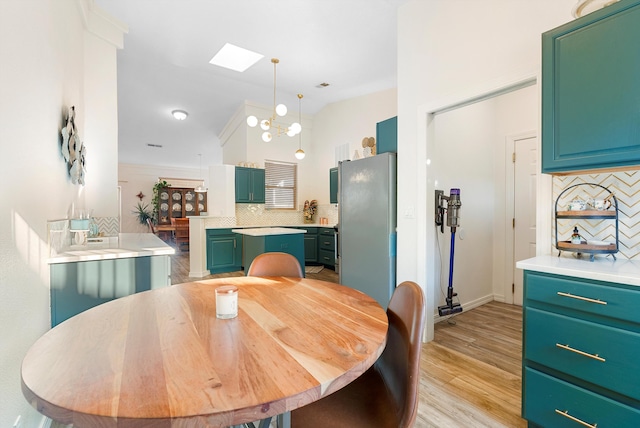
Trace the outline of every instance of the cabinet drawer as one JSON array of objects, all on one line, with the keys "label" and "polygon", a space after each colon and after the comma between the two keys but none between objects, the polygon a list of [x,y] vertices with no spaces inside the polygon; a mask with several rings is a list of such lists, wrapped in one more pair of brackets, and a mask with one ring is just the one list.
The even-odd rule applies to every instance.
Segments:
[{"label": "cabinet drawer", "polygon": [[329,236],[321,235],[318,237],[319,241],[319,248],[328,250],[332,252],[335,250],[335,244],[334,237],[333,235]]},{"label": "cabinet drawer", "polygon": [[[612,427],[640,427],[640,411],[616,401],[568,383],[530,368],[525,368],[523,383],[523,417],[531,422],[543,427],[572,428],[583,426]],[[584,425],[570,418],[570,416],[591,425]],[[566,411],[565,415],[557,413]]]},{"label": "cabinet drawer", "polygon": [[319,228],[319,234],[325,236],[335,236],[335,232],[333,228]]},{"label": "cabinet drawer", "polygon": [[614,285],[603,285],[587,280],[580,280],[568,277],[548,275],[543,273],[525,271],[525,299],[537,301],[584,312],[621,320],[629,321],[640,324],[640,286],[637,291],[618,287]]},{"label": "cabinet drawer", "polygon": [[525,345],[525,360],[533,361],[635,399],[640,401],[640,372],[637,368],[636,356],[640,351],[640,334],[532,308],[526,308],[524,313],[525,321],[524,341]]},{"label": "cabinet drawer", "polygon": [[213,236],[224,235],[234,235],[234,234],[230,228],[226,228],[224,229],[206,229],[206,233],[207,237]]},{"label": "cabinet drawer", "polygon": [[319,250],[318,258],[318,262],[328,266],[334,266],[335,264],[335,255],[333,250],[329,251],[322,249]]}]

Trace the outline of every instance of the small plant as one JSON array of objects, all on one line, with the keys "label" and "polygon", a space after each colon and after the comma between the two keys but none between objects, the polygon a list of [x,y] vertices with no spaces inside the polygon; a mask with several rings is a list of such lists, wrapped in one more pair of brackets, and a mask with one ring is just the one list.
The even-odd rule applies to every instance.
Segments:
[{"label": "small plant", "polygon": [[136,209],[132,211],[138,218],[139,223],[142,225],[147,225],[147,220],[150,219],[154,222],[153,212],[149,208],[149,204],[143,204],[142,202],[138,202]]}]

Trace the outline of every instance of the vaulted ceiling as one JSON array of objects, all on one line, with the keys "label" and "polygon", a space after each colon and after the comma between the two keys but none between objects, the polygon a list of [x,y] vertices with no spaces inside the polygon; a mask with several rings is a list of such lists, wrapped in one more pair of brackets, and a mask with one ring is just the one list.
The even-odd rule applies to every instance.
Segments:
[{"label": "vaulted ceiling", "polygon": [[[277,100],[297,111],[297,93],[304,93],[303,114],[314,114],[330,103],[390,88],[396,87],[396,58],[397,8],[408,0],[96,0],[97,5],[128,27],[123,49],[118,52],[119,162],[126,163],[198,168],[201,153],[203,166],[222,162],[218,136],[229,119],[245,100],[268,106],[273,102],[273,66],[269,60],[274,57],[280,60],[277,69]],[[263,54],[264,58],[242,74],[209,64],[209,60],[226,42]],[[175,109],[182,109],[190,113],[186,121],[178,122],[169,113]],[[322,82],[330,83],[327,87],[319,87]],[[158,149],[147,144],[161,145]]]}]

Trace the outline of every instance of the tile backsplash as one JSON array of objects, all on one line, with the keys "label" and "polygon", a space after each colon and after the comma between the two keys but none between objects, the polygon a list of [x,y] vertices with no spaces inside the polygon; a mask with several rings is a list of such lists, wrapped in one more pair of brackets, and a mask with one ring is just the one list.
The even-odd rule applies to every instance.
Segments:
[{"label": "tile backsplash", "polygon": [[[615,256],[620,259],[640,259],[640,195],[640,171],[623,171],[602,173],[553,177],[553,204],[554,210],[557,198],[566,189],[578,183],[593,183],[603,186],[613,193],[617,201],[618,207],[618,225],[619,251]],[[580,220],[578,225],[580,233],[587,239],[615,242],[615,221],[598,219],[596,220]],[[603,189],[596,186],[578,186],[563,195],[561,202],[577,198],[585,200],[592,199],[602,199],[609,194]],[[570,219],[558,220],[558,240],[568,240],[577,221]],[[552,231],[552,242],[555,246],[555,220]],[[558,211],[567,209],[559,204]],[[553,251],[557,252],[554,247]]]}]

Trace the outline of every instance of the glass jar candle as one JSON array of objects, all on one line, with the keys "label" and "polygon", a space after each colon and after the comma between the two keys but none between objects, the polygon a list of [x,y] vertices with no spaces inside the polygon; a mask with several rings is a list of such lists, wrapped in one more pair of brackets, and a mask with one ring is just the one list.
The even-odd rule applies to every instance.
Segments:
[{"label": "glass jar candle", "polygon": [[238,288],[233,285],[226,285],[215,288],[216,304],[216,316],[220,319],[228,319],[236,317],[238,313]]}]

